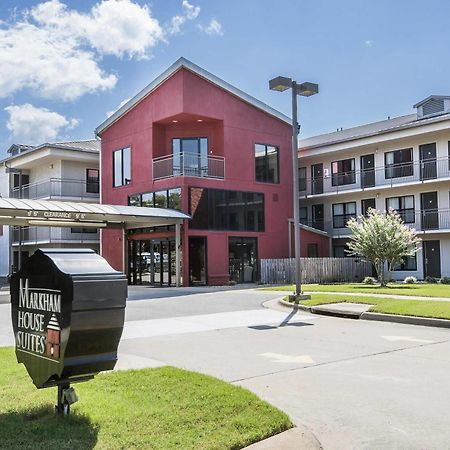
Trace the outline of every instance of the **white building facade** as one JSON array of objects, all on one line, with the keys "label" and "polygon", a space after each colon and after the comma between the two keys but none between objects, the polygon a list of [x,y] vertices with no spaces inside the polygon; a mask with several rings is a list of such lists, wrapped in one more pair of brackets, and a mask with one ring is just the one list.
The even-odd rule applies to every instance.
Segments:
[{"label": "white building facade", "polygon": [[[13,144],[8,151],[8,158],[0,162],[0,181],[2,197],[40,200],[54,200],[99,203],[99,158],[100,140],[88,140],[39,145],[34,147]],[[35,227],[11,227],[3,226],[3,236],[0,236],[0,276],[5,276],[18,268],[20,247],[22,260],[33,254],[36,249],[42,247],[87,247],[99,251],[99,232],[95,229]]]},{"label": "white building facade", "polygon": [[450,96],[432,96],[415,105],[417,113],[306,139],[300,142],[299,159],[301,222],[326,231],[331,239],[330,256],[345,257],[349,232],[345,225],[348,219],[365,213],[369,207],[382,211],[390,209],[396,210],[407,224],[416,229],[423,245],[415,258],[410,258],[389,275],[394,279],[403,279],[410,274],[420,279],[427,277],[439,278],[450,275]]}]

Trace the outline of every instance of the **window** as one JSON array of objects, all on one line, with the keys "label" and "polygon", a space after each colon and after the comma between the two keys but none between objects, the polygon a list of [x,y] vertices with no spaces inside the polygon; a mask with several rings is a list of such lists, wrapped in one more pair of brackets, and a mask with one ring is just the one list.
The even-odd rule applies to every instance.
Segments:
[{"label": "window", "polygon": [[348,202],[346,203],[332,204],[333,216],[333,228],[345,228],[347,221],[352,218],[356,217],[356,202]]},{"label": "window", "polygon": [[233,191],[215,189],[197,188],[190,188],[190,204],[189,209],[190,213],[193,217],[189,224],[190,229],[247,231],[264,231],[264,194],[251,192]]},{"label": "window", "polygon": [[169,208],[179,210],[181,210],[181,188],[174,188],[155,192],[150,192],[139,194],[133,194],[128,197],[128,204],[131,206],[154,207],[163,208]]},{"label": "window", "polygon": [[361,200],[361,210],[362,214],[367,215],[369,208],[374,209],[376,209],[376,200],[375,198],[371,198],[369,199],[365,199]]},{"label": "window", "polygon": [[305,167],[300,167],[299,170],[299,191],[306,191],[307,187],[307,168]]},{"label": "window", "polygon": [[348,253],[345,251],[349,249],[348,248],[345,244],[337,244],[333,245],[333,257],[340,258],[349,257]]},{"label": "window", "polygon": [[299,210],[299,220],[301,224],[307,225],[308,223],[308,208],[306,207],[300,207]]},{"label": "window", "polygon": [[353,157],[352,159],[348,159],[332,162],[331,166],[332,170],[332,185],[335,186],[353,184],[356,182],[355,173],[355,160]]},{"label": "window", "polygon": [[416,255],[412,256],[410,256],[405,258],[403,263],[396,266],[393,270],[396,271],[416,271],[417,269],[417,262]]},{"label": "window", "polygon": [[176,138],[172,139],[173,167],[173,175],[200,176],[208,176],[208,139],[205,137],[194,137],[192,138]]},{"label": "window", "polygon": [[324,230],[324,205],[322,204],[315,204],[317,205],[312,205],[312,227],[320,230]]},{"label": "window", "polygon": [[131,181],[131,150],[128,146],[127,148],[120,149],[113,152],[113,186],[117,187],[129,184]]},{"label": "window", "polygon": [[391,209],[397,212],[405,223],[415,223],[415,217],[414,196],[410,196],[396,197],[386,198],[386,208],[387,210]]},{"label": "window", "polygon": [[82,233],[94,234],[97,233],[98,230],[95,228],[86,228],[78,227],[74,227],[72,228],[71,229],[71,233],[81,234]]},{"label": "window", "polygon": [[308,243],[307,248],[307,256],[310,257],[318,257],[318,244],[316,243]]},{"label": "window", "polygon": [[86,169],[86,192],[89,193],[99,193],[99,170],[97,169]]},{"label": "window", "polygon": [[274,146],[262,144],[255,144],[255,173],[256,181],[270,183],[279,183],[279,169],[278,152],[278,148]]},{"label": "window", "polygon": [[403,177],[412,176],[413,174],[413,167],[412,148],[407,148],[409,149],[404,149],[385,153],[385,178],[387,179]]}]

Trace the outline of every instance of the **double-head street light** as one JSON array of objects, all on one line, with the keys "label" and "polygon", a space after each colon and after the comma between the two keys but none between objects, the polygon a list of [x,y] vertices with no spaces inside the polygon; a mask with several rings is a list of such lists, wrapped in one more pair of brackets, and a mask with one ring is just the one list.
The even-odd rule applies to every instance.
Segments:
[{"label": "double-head street light", "polygon": [[297,95],[308,97],[318,93],[319,89],[318,84],[307,82],[299,84],[290,78],[279,76],[269,81],[269,89],[282,92],[291,88],[292,96],[292,152],[293,174],[293,198],[294,220],[295,263],[295,295],[298,296],[302,294],[301,287],[300,260],[300,252],[299,195],[298,160],[298,138],[299,126],[297,120]]}]

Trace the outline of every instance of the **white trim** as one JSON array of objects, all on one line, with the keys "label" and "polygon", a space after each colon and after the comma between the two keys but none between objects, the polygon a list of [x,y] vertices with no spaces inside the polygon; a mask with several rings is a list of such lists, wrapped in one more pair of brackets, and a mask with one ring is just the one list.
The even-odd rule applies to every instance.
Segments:
[{"label": "white trim", "polygon": [[156,89],[164,82],[178,71],[183,68],[187,69],[199,76],[234,95],[245,102],[290,125],[292,120],[287,116],[241,90],[235,87],[186,59],[181,57],[172,65],[168,69],[162,73],[149,84],[102,123],[95,129],[95,135],[98,136],[110,126]]}]

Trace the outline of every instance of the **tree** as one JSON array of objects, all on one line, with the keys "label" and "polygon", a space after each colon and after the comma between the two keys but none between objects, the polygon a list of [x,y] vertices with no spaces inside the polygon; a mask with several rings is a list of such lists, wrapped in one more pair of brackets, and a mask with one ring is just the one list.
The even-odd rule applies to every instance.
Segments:
[{"label": "tree", "polygon": [[418,251],[420,240],[417,236],[415,230],[405,225],[399,214],[394,211],[382,212],[369,208],[367,216],[359,216],[357,219],[353,218],[348,221],[346,226],[353,232],[347,245],[349,247],[348,254],[352,256],[361,256],[374,264],[381,286],[386,286],[385,271],[386,264],[390,271],[403,262],[406,257],[412,256]]}]

